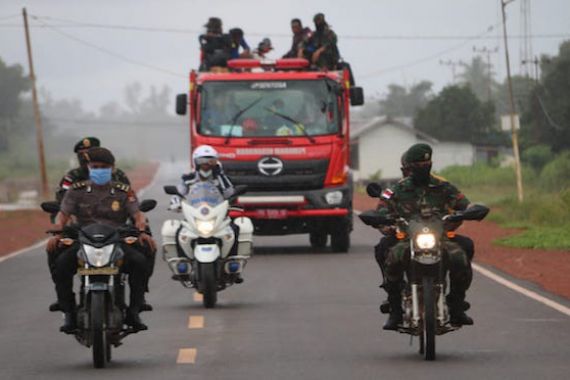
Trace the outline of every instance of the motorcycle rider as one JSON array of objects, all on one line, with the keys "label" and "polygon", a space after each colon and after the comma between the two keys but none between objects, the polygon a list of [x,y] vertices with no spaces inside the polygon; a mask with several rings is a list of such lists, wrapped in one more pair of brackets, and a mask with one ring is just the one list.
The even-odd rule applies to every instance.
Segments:
[{"label": "motorcycle rider", "polygon": [[[85,137],[77,142],[74,147],[74,152],[77,156],[79,166],[68,171],[61,179],[55,194],[55,199],[60,204],[64,196],[67,191],[72,188],[73,184],[89,179],[88,159],[86,154],[91,148],[100,147],[100,140],[95,137]],[[130,186],[130,181],[125,172],[118,168],[114,168],[112,174],[112,180],[125,184]],[[52,279],[55,283],[54,271],[55,261],[60,251],[59,249],[55,252],[48,255],[48,265]],[[145,252],[147,259],[149,268],[150,276],[153,272],[155,261],[155,252]],[[49,311],[58,311],[61,309],[56,301],[49,306]],[[152,306],[145,301],[142,308],[143,311],[152,311]],[[52,217],[52,221],[55,221],[55,213]],[[146,287],[148,293],[148,283]]]},{"label": "motorcycle rider", "polygon": [[[115,160],[113,154],[105,148],[98,147],[90,149],[86,154],[88,159],[89,180],[74,183],[70,190],[65,193],[56,220],[56,230],[62,230],[73,218],[79,227],[95,223],[102,223],[117,227],[124,225],[130,217],[135,221],[135,225],[140,233],[138,241],[140,246],[136,248],[122,243],[122,248],[125,254],[123,270],[129,274],[130,302],[125,323],[137,330],[146,330],[147,326],[140,320],[139,313],[143,304],[146,279],[148,275],[148,267],[142,250],[144,245],[149,249],[156,251],[156,245],[152,238],[147,234],[147,223],[146,218],[138,208],[138,201],[134,192],[128,185],[112,180],[112,175]],[[77,259],[76,254],[78,247],[77,241],[69,247],[61,247],[60,239],[63,235],[57,235],[49,239],[47,246],[48,254],[52,254],[62,248],[63,249],[55,260],[55,270],[54,274],[59,305],[65,314],[65,324],[59,329],[63,332],[70,333],[76,329],[75,310],[75,297],[73,291],[73,278],[77,269]]]},{"label": "motorcycle rider", "polygon": [[[385,216],[400,217],[407,219],[420,212],[420,203],[424,202],[433,209],[443,214],[447,214],[451,210],[461,211],[471,207],[468,199],[452,184],[431,174],[432,160],[432,149],[429,145],[419,143],[409,148],[405,155],[405,159],[408,164],[409,175],[398,182],[389,198],[378,211]],[[464,249],[455,240],[444,241],[444,250],[449,263],[450,279],[450,291],[447,297],[450,315],[450,324],[455,325],[472,325],[473,321],[465,312],[465,297],[472,280],[472,274],[468,257]],[[410,260],[409,241],[400,241],[389,249],[385,261],[385,272],[386,276],[384,288],[388,294],[388,300],[390,304],[390,315],[383,328],[387,330],[397,330],[398,326],[402,321],[401,293],[403,281],[403,273],[407,268]]]}]

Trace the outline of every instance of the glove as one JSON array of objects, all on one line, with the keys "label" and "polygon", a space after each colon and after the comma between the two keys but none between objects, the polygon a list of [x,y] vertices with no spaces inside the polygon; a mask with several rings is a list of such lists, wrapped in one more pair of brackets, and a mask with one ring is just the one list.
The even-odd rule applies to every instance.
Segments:
[{"label": "glove", "polygon": [[180,197],[175,195],[176,196],[172,196],[170,200],[170,204],[168,208],[168,210],[173,211],[180,211],[181,209],[181,202]]}]

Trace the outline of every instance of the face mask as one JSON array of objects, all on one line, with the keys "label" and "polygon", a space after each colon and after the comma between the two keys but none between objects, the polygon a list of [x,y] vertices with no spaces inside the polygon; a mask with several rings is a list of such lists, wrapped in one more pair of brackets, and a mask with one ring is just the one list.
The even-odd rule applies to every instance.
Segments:
[{"label": "face mask", "polygon": [[202,178],[208,178],[212,175],[212,171],[211,169],[206,171],[201,169],[200,168],[199,173]]},{"label": "face mask", "polygon": [[410,170],[410,175],[414,183],[418,184],[419,185],[426,185],[428,182],[429,184],[431,168],[431,164],[429,165],[416,166],[412,166],[408,169]]},{"label": "face mask", "polygon": [[99,168],[97,169],[93,168],[89,168],[89,173],[90,179],[94,184],[99,185],[103,185],[111,181],[112,175],[112,168]]}]

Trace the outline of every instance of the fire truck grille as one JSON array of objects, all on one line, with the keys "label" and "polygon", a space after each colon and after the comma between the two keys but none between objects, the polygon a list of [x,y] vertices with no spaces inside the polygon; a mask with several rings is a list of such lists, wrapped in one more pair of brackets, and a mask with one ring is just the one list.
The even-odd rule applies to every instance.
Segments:
[{"label": "fire truck grille", "polygon": [[328,168],[329,160],[291,161],[282,160],[282,166],[272,161],[267,163],[266,167],[259,161],[240,162],[238,161],[223,161],[224,172],[227,174],[234,185],[248,185],[248,191],[299,190],[313,190],[323,188],[326,175]]}]

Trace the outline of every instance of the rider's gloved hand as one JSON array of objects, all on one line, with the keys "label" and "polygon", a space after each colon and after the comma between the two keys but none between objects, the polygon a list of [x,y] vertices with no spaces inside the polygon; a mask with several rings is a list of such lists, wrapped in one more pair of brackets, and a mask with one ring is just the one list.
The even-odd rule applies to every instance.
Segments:
[{"label": "rider's gloved hand", "polygon": [[180,211],[181,209],[181,202],[180,197],[179,197],[175,195],[171,197],[170,204],[168,208],[169,210],[174,211]]}]

